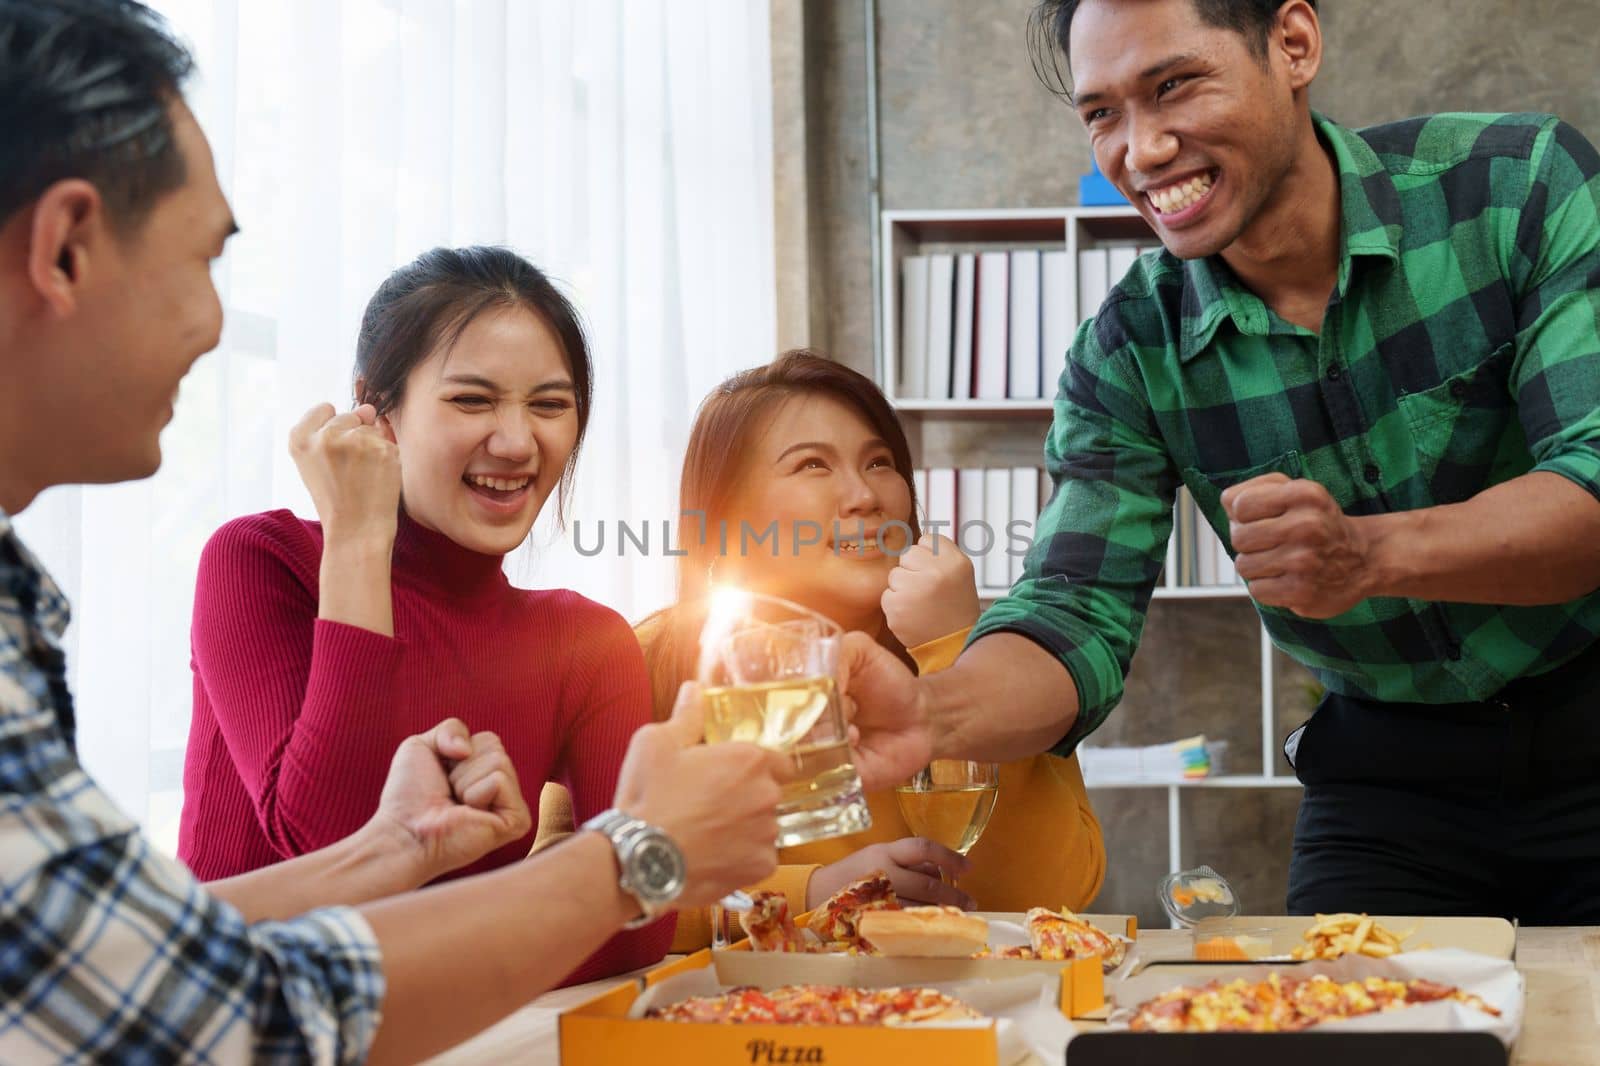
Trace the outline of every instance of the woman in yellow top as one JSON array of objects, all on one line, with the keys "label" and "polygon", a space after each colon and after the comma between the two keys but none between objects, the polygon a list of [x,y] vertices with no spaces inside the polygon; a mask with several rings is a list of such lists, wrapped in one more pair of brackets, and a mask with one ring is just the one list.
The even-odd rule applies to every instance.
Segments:
[{"label": "woman in yellow top", "polygon": [[[656,717],[668,717],[679,684],[694,675],[705,593],[712,580],[776,595],[812,608],[851,630],[865,631],[927,673],[952,664],[979,612],[972,563],[946,538],[922,537],[914,546],[896,543],[895,522],[918,533],[909,443],[890,405],[869,378],[807,351],[794,351],[723,382],[701,405],[689,440],[681,477],[680,510],[705,514],[699,536],[691,519],[679,536],[678,604],[648,618],[636,628],[651,672]],[[782,889],[796,914],[814,907],[845,884],[878,868],[888,872],[898,895],[907,900],[1015,912],[1034,906],[1084,908],[1098,892],[1104,875],[1104,844],[1075,759],[1043,755],[1001,765],[998,798],[990,823],[966,859],[936,843],[912,836],[891,790],[868,796],[874,824],[864,833],[783,849],[780,870],[760,887]],[[702,948],[711,938],[705,914],[682,913],[673,950]],[[541,807],[541,839],[570,826],[556,786],[547,786]],[[960,890],[940,881],[940,872],[959,877]],[[775,523],[778,536],[757,542]],[[742,552],[741,524],[751,532]],[[886,552],[874,547],[880,528]],[[863,539],[862,551],[844,544]]]}]

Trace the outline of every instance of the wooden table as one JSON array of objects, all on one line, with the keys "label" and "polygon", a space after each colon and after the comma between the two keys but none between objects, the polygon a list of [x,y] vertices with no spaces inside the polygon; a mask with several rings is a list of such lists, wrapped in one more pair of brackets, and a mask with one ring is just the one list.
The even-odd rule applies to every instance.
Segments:
[{"label": "wooden table", "polygon": [[[1527,981],[1527,1006],[1525,1024],[1514,1061],[1517,1066],[1600,1066],[1600,927],[1520,928],[1517,939],[1517,963]],[[559,1014],[627,978],[615,978],[556,991],[542,996],[477,1037],[429,1061],[431,1066],[480,1066],[485,1063],[506,1063],[521,1066],[555,1066],[559,1061],[557,1022]],[[1158,951],[1164,941],[1188,936],[1165,929],[1140,933]]]}]

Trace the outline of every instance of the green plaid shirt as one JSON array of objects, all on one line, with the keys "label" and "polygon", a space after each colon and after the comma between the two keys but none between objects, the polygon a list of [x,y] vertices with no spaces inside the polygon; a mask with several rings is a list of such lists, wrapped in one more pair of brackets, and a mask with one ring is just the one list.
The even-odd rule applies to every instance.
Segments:
[{"label": "green plaid shirt", "polygon": [[[1574,129],[1549,116],[1444,114],[1358,131],[1315,119],[1338,169],[1343,226],[1338,279],[1320,336],[1283,320],[1238,281],[1220,257],[1183,262],[1166,253],[1143,256],[1076,336],[1060,382],[1044,457],[1055,484],[1020,582],[982,616],[970,639],[1005,630],[1025,635],[1058,656],[1076,681],[1082,710],[1058,751],[1067,752],[1102,722],[1118,700],[1165,554],[1177,486],[1186,485],[1213,528],[1229,543],[1220,494],[1225,487],[1271,471],[1320,482],[1350,516],[1405,511],[1466,500],[1486,488],[1534,470],[1558,473],[1600,497],[1600,154]],[[1257,604],[1271,639],[1335,691],[1387,701],[1438,703],[1484,700],[1512,679],[1549,670],[1589,646],[1600,632],[1600,592],[1560,606],[1510,607],[1374,598],[1331,620],[1313,620]]]}]

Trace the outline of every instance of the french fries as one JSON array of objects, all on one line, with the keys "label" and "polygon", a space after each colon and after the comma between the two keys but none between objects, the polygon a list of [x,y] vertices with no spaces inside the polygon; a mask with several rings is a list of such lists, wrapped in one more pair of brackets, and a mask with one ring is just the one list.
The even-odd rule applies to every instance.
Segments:
[{"label": "french fries", "polygon": [[1347,954],[1360,954],[1378,958],[1389,957],[1403,950],[1402,943],[1415,934],[1415,929],[1399,934],[1393,933],[1365,914],[1342,913],[1329,915],[1318,914],[1314,923],[1302,936],[1307,942],[1292,949],[1290,957],[1303,960],[1337,958]]}]

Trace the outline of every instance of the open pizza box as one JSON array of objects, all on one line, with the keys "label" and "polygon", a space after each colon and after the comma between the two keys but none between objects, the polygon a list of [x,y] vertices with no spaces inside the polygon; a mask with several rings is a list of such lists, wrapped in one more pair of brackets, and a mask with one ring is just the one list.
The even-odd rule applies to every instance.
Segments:
[{"label": "open pizza box", "polygon": [[[1083,1024],[1067,1045],[1066,1066],[1100,1066],[1132,1062],[1157,1066],[1225,1062],[1233,1066],[1262,1066],[1290,1062],[1298,1066],[1409,1066],[1416,1063],[1449,1063],[1453,1066],[1506,1066],[1520,1030],[1525,1006],[1525,982],[1505,952],[1483,953],[1447,948],[1407,952],[1383,959],[1358,956],[1294,963],[1272,962],[1151,965],[1108,981],[1106,991],[1112,1007],[1107,1022]],[[1427,979],[1476,995],[1500,1012],[1497,1016],[1451,1001],[1431,1002],[1356,1018],[1329,1021],[1295,1033],[1157,1033],[1132,1031],[1129,1027],[1138,1006],[1174,988],[1242,978],[1256,983],[1274,972],[1300,980],[1320,973],[1341,982],[1379,976],[1402,980]]]},{"label": "open pizza box", "polygon": [[[893,958],[860,954],[763,952],[752,950],[747,939],[727,949],[711,952],[717,979],[728,985],[823,984],[869,987],[923,985],[973,980],[995,980],[1034,975],[1059,982],[1058,1002],[1062,1014],[1074,1018],[1094,1013],[1104,1007],[1104,971],[1098,957],[1066,961],[981,958]],[[976,912],[990,924],[990,947],[1028,943],[1022,913]],[[1082,915],[1077,916],[1104,932],[1133,941],[1137,931],[1136,919],[1129,915]],[[801,915],[796,924],[803,925],[810,915]]]},{"label": "open pizza box", "polygon": [[[1058,1046],[1072,1026],[1052,1008],[1050,978],[1036,975],[1001,981],[942,984],[938,987],[987,1015],[983,1020],[909,1026],[825,1026],[673,1022],[642,1017],[648,1007],[727,989],[729,982],[719,980],[708,950],[653,969],[642,980],[623,984],[561,1015],[559,1022],[560,1061],[566,1066],[613,1066],[620,1063],[649,1063],[653,1066],[699,1066],[705,1064],[827,1063],[831,1066],[881,1066],[894,1062],[970,1064],[974,1066],[1009,1066],[1030,1062],[1030,1047],[1044,1035]],[[753,982],[763,987],[802,982],[795,978]],[[889,987],[875,982],[862,982],[861,987]]]}]

